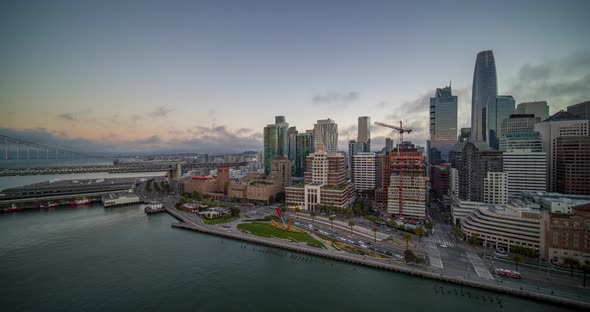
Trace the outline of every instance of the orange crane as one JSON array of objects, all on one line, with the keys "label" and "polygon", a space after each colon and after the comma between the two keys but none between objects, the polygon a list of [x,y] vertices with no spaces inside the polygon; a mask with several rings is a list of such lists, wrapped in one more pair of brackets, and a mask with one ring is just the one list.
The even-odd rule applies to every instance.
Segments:
[{"label": "orange crane", "polygon": [[389,128],[395,130],[399,133],[400,137],[400,142],[398,146],[398,154],[400,159],[398,163],[399,163],[399,174],[400,178],[399,189],[399,218],[403,220],[403,165],[402,165],[403,135],[405,133],[409,133],[413,132],[411,128],[404,128],[402,121],[399,122],[400,126],[399,127],[392,125],[379,122],[375,122],[375,124],[381,126]]}]

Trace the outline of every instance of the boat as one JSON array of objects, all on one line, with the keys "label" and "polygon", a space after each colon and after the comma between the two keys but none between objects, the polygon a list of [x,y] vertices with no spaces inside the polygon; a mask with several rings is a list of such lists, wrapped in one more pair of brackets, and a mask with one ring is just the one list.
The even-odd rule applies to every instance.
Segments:
[{"label": "boat", "polygon": [[54,208],[60,206],[60,204],[58,203],[50,203],[52,202],[48,203],[48,208]]},{"label": "boat", "polygon": [[14,204],[12,204],[11,208],[7,208],[2,210],[2,212],[7,213],[11,212],[15,212],[23,210],[23,208],[18,207]]},{"label": "boat", "polygon": [[85,198],[78,200],[70,203],[71,206],[75,206],[88,205],[92,203],[92,201]]}]

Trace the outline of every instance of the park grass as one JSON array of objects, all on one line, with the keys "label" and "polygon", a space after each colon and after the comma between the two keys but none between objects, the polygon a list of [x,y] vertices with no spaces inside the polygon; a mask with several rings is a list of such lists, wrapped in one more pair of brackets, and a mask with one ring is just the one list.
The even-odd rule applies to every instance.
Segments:
[{"label": "park grass", "polygon": [[247,231],[254,235],[271,238],[274,237],[282,239],[290,239],[299,242],[305,242],[311,246],[325,248],[324,244],[319,241],[308,234],[303,232],[295,232],[279,229],[269,224],[263,223],[254,222],[252,223],[244,223],[238,224],[238,229]]},{"label": "park grass", "polygon": [[202,218],[203,222],[210,225],[214,225],[219,224],[231,222],[236,220],[240,218],[237,216],[224,216],[224,217],[212,219]]}]

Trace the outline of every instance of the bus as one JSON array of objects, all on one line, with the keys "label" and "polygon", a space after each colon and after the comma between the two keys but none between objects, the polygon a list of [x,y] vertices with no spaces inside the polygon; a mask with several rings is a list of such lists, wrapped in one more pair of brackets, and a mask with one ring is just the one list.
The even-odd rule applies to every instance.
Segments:
[{"label": "bus", "polygon": [[495,274],[499,276],[502,276],[507,277],[520,279],[521,278],[521,274],[519,272],[503,269],[495,269]]}]

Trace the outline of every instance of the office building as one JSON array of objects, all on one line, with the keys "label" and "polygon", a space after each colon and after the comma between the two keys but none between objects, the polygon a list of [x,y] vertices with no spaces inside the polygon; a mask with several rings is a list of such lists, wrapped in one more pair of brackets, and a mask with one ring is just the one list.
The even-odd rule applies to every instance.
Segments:
[{"label": "office building", "polygon": [[445,207],[449,207],[451,202],[450,201],[449,191],[450,187],[450,174],[451,168],[450,163],[441,163],[432,166],[432,176],[431,180],[432,188],[435,193],[437,197],[445,206]]},{"label": "office building", "polygon": [[590,195],[590,134],[583,136],[562,136],[557,138],[555,144],[556,148],[555,155],[555,191],[561,193],[567,194]]},{"label": "office building", "polygon": [[255,179],[244,178],[237,182],[230,182],[228,186],[228,197],[231,198],[243,200],[264,202],[264,203],[268,204],[275,201],[278,193],[283,192],[286,186],[291,185],[290,163],[287,157],[279,156],[271,160],[271,171],[266,179],[254,178]]},{"label": "office building", "polygon": [[461,128],[459,133],[458,142],[465,142],[469,140],[471,135],[471,128]]},{"label": "office building", "polygon": [[351,206],[356,197],[352,183],[346,181],[346,164],[344,156],[339,153],[328,153],[323,144],[316,145],[316,152],[307,157],[307,162],[304,183],[290,186],[285,189],[286,195],[286,202],[304,209],[312,211],[317,211],[323,206],[333,206],[339,208],[346,208]]},{"label": "office building", "polygon": [[440,151],[440,160],[448,161],[448,154],[449,152],[457,141],[457,96],[452,96],[452,91],[450,86],[436,89],[435,96],[430,98],[430,149]]},{"label": "office building", "polygon": [[458,194],[458,198],[462,200],[480,202],[484,202],[484,180],[487,176],[488,172],[502,172],[502,153],[497,151],[493,151],[483,142],[470,142],[457,143],[454,148],[451,159],[451,165],[458,170],[458,179],[459,183]]},{"label": "office building", "polygon": [[514,149],[503,152],[503,171],[507,174],[508,184],[507,194],[509,199],[521,197],[523,192],[538,192],[546,190],[546,153],[541,151],[534,152],[529,149]]},{"label": "office building", "polygon": [[288,156],[289,141],[288,130],[289,125],[285,121],[285,116],[275,116],[275,124],[270,124],[263,128],[263,133],[265,174],[270,174],[271,160],[278,156]]},{"label": "office building", "polygon": [[584,204],[573,207],[572,213],[562,213],[544,212],[542,216],[541,227],[541,247],[542,245],[541,255],[546,261],[550,261],[554,263],[562,263],[564,258],[573,258],[577,260],[582,264],[590,260],[590,237],[588,233],[590,230],[590,204]]},{"label": "office building", "polygon": [[313,153],[314,149],[313,144],[313,130],[308,130],[304,133],[298,133],[296,137],[296,146],[295,169],[293,176],[298,177],[303,177],[306,170],[306,159],[309,154]]},{"label": "office building", "polygon": [[393,139],[389,138],[385,138],[385,146],[382,150],[383,153],[389,152],[393,150]]},{"label": "office building", "polygon": [[540,241],[541,231],[540,218],[541,218],[539,210],[508,205],[498,205],[486,204],[488,205],[478,207],[461,221],[461,228],[466,235],[470,236],[474,236],[480,239],[484,247],[489,247],[497,249],[501,247],[508,251],[514,246],[520,246],[530,248],[536,250],[540,250]]},{"label": "office building", "polygon": [[508,95],[502,95],[488,101],[486,110],[487,140],[488,144],[492,149],[499,150],[499,140],[501,135],[501,131],[503,123],[513,112],[515,108],[515,101],[513,97]]},{"label": "office building", "polygon": [[425,219],[426,215],[427,189],[427,179],[426,175],[420,176],[397,175],[393,174],[390,179],[390,185],[388,189],[388,197],[387,212],[391,214],[397,219]]},{"label": "office building", "polygon": [[350,140],[348,144],[348,150],[347,161],[348,169],[352,171],[353,169],[353,156],[364,151],[365,145],[364,143],[353,141],[355,140]]},{"label": "office building", "polygon": [[590,119],[590,101],[585,101],[587,102],[584,102],[573,105],[567,107],[567,112],[577,116],[583,119]]},{"label": "office building", "polygon": [[360,152],[352,155],[352,183],[353,181],[355,191],[360,192],[371,191],[375,189],[380,181],[378,179],[377,171],[380,171],[378,157],[374,152]]},{"label": "office building", "polygon": [[510,133],[500,138],[499,151],[520,150],[529,150],[532,152],[543,152],[543,147],[542,140],[539,132],[522,132],[520,133]]},{"label": "office building", "polygon": [[297,127],[289,127],[287,131],[288,142],[288,146],[287,155],[284,155],[287,157],[291,164],[291,172],[295,172],[296,147],[296,139],[298,132],[296,128]]},{"label": "office building", "polygon": [[507,193],[508,187],[508,180],[506,172],[495,172],[489,171],[484,179],[484,193],[483,202],[489,204],[504,205],[507,203],[508,197]]},{"label": "office building", "polygon": [[501,126],[500,134],[500,138],[508,135],[509,134],[518,133],[533,132],[535,124],[541,122],[541,118],[537,117],[532,114],[510,114],[509,117],[503,120]]},{"label": "office building", "polygon": [[336,153],[338,150],[338,130],[337,125],[334,120],[328,119],[323,120],[318,120],[316,124],[314,124],[314,145],[317,149],[318,144],[324,144],[325,148],[328,153]]},{"label": "office building", "polygon": [[370,128],[371,126],[370,121],[370,117],[366,116],[363,116],[358,118],[358,129],[357,142],[363,144],[363,152],[371,152],[371,133]]},{"label": "office building", "polygon": [[560,111],[547,119],[534,125],[534,131],[539,132],[543,143],[543,151],[547,153],[547,190],[554,193],[557,189],[557,138],[571,136],[589,136],[589,125],[590,121],[564,111]]},{"label": "office building", "polygon": [[549,107],[546,101],[538,101],[534,102],[527,102],[519,103],[515,110],[515,114],[531,114],[543,121],[549,117]]},{"label": "office building", "polygon": [[494,100],[497,95],[497,76],[494,56],[492,50],[479,52],[477,56],[474,71],[472,90],[472,105],[471,128],[471,141],[478,142],[487,141],[486,132],[487,128],[486,121],[486,112],[488,103]]}]

